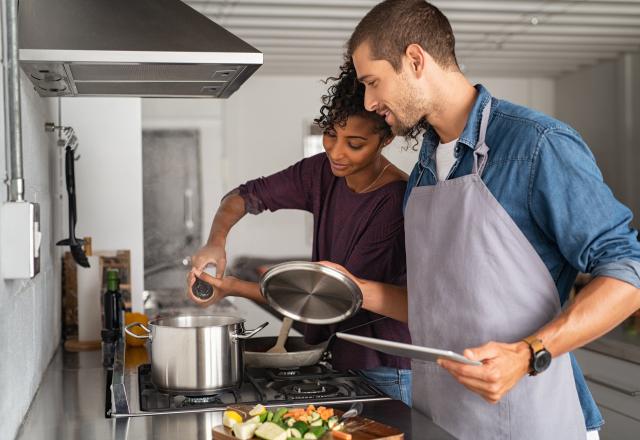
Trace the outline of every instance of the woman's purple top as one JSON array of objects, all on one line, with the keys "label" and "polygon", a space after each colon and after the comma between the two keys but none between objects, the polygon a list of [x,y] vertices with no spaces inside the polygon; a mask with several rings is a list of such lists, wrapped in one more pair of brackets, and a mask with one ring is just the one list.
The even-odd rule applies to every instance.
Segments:
[{"label": "woman's purple top", "polygon": [[[256,214],[265,210],[294,209],[306,210],[314,215],[314,232],[312,262],[326,260],[343,265],[355,276],[371,280],[400,285],[406,284],[405,245],[402,206],[406,182],[400,181],[392,182],[374,191],[363,193],[356,193],[349,189],[344,178],[333,175],[326,154],[322,153],[303,160],[284,170],[265,178],[252,180],[237,188],[245,201],[247,211]],[[332,348],[332,365],[339,370],[375,368],[381,366],[405,369],[410,369],[410,360],[382,353],[345,341],[336,339]],[[382,317],[377,314],[362,310],[348,320],[332,325],[305,325],[305,342],[315,344],[325,341],[336,331],[343,331]],[[348,332],[354,334],[410,343],[410,335],[407,325],[391,318],[386,318],[378,322]]]}]

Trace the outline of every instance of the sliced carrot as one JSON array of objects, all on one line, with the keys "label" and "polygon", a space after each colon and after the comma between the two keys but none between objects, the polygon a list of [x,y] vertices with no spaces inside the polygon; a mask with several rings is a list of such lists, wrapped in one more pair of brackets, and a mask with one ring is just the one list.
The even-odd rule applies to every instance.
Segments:
[{"label": "sliced carrot", "polygon": [[331,431],[332,437],[339,440],[352,440],[352,436],[351,434],[340,431]]}]

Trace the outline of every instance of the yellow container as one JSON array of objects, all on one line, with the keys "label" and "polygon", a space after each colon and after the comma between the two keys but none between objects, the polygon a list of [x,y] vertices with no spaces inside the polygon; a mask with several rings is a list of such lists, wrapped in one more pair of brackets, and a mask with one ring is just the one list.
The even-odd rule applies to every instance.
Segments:
[{"label": "yellow container", "polygon": [[[149,320],[147,316],[143,314],[139,313],[129,312],[125,312],[125,325],[127,325],[136,322],[140,322],[146,326]],[[146,341],[147,340],[141,339],[137,339],[127,334],[126,337],[126,344],[130,346],[144,346]],[[142,328],[137,326],[130,329],[131,332],[142,336],[147,334]]]}]

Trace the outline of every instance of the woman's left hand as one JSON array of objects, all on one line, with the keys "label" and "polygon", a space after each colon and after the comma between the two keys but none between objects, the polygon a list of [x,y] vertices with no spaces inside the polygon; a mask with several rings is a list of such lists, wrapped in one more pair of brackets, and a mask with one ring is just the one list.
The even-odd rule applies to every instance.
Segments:
[{"label": "woman's left hand", "polygon": [[362,289],[366,282],[362,279],[358,278],[347,270],[344,266],[328,261],[319,261],[318,263],[323,265],[337,270],[341,272],[348,277],[353,281]]},{"label": "woman's left hand", "polygon": [[237,279],[231,276],[225,276],[222,278],[214,278],[205,272],[192,269],[188,275],[188,285],[192,286],[195,281],[196,276],[209,284],[213,286],[214,291],[212,297],[204,301],[197,298],[190,290],[187,294],[188,297],[201,307],[205,307],[218,302],[224,298],[224,297],[233,295],[234,289],[234,285]]}]

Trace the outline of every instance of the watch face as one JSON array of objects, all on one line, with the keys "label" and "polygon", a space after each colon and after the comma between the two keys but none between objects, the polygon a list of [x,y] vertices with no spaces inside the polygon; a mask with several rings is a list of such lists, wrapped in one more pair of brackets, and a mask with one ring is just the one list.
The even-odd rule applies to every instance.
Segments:
[{"label": "watch face", "polygon": [[536,373],[540,373],[546,370],[549,366],[551,362],[551,354],[546,350],[542,350],[535,354],[533,365],[533,368]]}]

